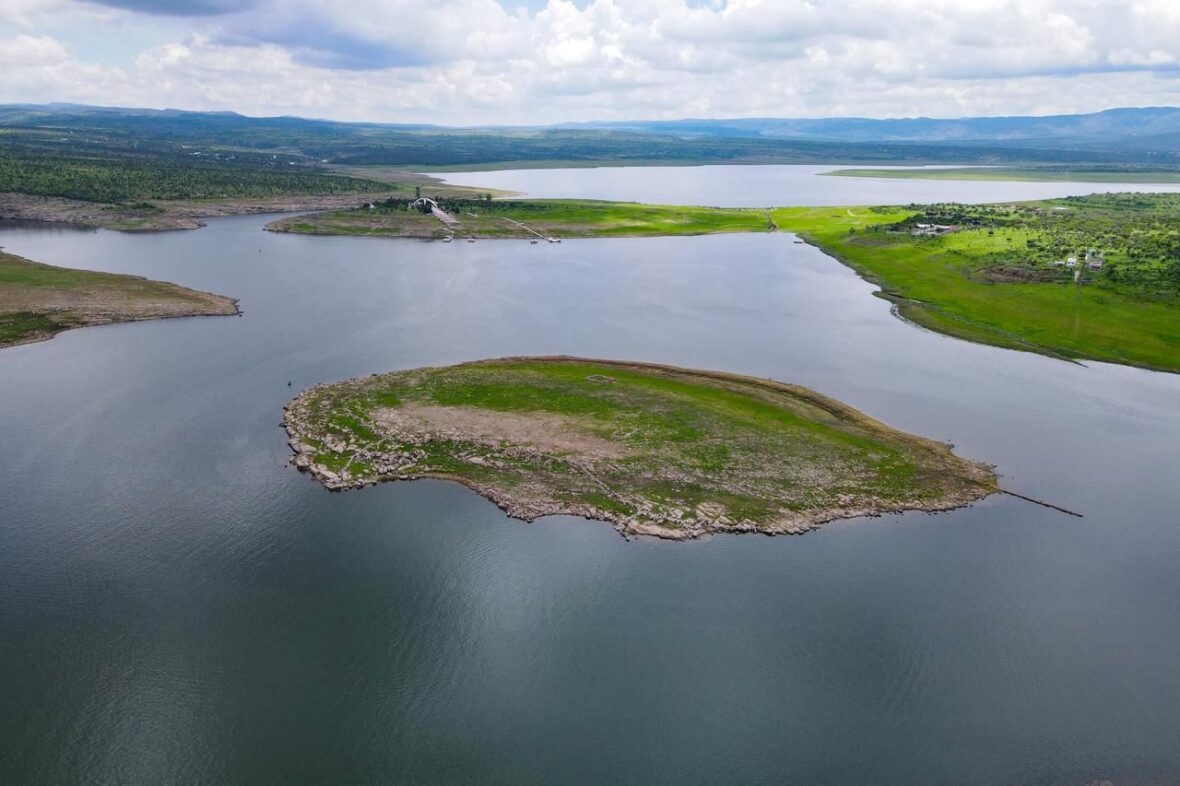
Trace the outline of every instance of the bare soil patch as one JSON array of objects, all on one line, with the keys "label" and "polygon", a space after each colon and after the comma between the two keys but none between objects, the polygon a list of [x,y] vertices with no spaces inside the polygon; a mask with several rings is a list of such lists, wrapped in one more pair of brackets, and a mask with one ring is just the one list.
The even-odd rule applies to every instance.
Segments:
[{"label": "bare soil patch", "polygon": [[996,283],[1041,283],[1054,281],[1059,278],[1059,274],[1049,270],[1024,266],[1008,265],[993,265],[975,271],[972,277],[978,280]]},{"label": "bare soil patch", "polygon": [[578,419],[552,413],[515,413],[467,407],[450,407],[415,404],[407,404],[397,408],[376,409],[372,414],[374,421],[392,437],[405,439],[408,435],[427,433],[441,439],[470,441],[493,447],[508,444],[523,446],[560,455],[574,454],[591,459],[622,458],[630,453],[622,444],[586,432]]}]

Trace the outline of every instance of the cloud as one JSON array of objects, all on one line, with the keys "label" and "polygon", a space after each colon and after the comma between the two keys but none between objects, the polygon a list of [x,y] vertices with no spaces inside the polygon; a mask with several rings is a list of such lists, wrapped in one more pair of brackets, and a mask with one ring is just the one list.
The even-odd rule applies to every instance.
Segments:
[{"label": "cloud", "polygon": [[120,69],[96,64],[78,62],[71,57],[67,49],[60,41],[48,36],[33,36],[21,34],[10,38],[0,38],[0,95],[13,102],[40,103],[58,96],[71,96],[75,100],[98,102],[119,90],[125,82],[126,76]]},{"label": "cloud", "polygon": [[31,29],[42,20],[69,4],[69,0],[5,0],[0,6],[0,29],[5,26],[20,29]]},{"label": "cloud", "polygon": [[18,35],[13,38],[0,41],[0,64],[9,68],[27,66],[35,68],[60,64],[68,60],[64,45],[54,39],[46,36],[38,37],[26,35]]},{"label": "cloud", "polygon": [[97,4],[147,14],[155,14],[169,16],[213,16],[240,12],[255,5],[252,0],[90,0]]},{"label": "cloud", "polygon": [[288,49],[297,61],[315,66],[353,70],[379,70],[453,61],[467,57],[498,59],[524,42],[529,24],[528,14],[512,16],[494,0],[450,0],[445,3],[432,3],[419,0],[352,0],[346,4],[324,0],[259,0],[240,13],[221,16],[210,27],[212,38],[223,43],[274,44]]},{"label": "cloud", "polygon": [[[87,100],[99,78],[107,93],[102,103],[233,109],[259,114],[291,113],[389,121],[528,124],[572,120],[702,116],[943,115],[1085,111],[1116,105],[1178,103],[1176,74],[1180,60],[1180,7],[1170,0],[705,0],[530,0],[529,4],[491,0],[254,0],[245,4],[223,0],[102,0],[112,18],[71,22],[62,9],[86,7],[70,0],[6,0],[0,19],[30,59],[18,72],[0,75],[1,100],[28,99],[33,83],[45,90],[40,100]],[[68,54],[70,50],[101,52],[101,47],[86,47],[86,36],[113,35],[104,25],[156,30],[164,37],[119,68]],[[191,32],[176,37],[176,18]]]},{"label": "cloud", "polygon": [[328,27],[313,35],[297,29],[271,27],[263,33],[252,31],[218,35],[218,43],[248,48],[258,45],[277,45],[288,51],[296,62],[325,69],[374,71],[423,65],[435,61],[428,51],[413,45],[407,46],[385,40],[376,39],[344,30]]}]

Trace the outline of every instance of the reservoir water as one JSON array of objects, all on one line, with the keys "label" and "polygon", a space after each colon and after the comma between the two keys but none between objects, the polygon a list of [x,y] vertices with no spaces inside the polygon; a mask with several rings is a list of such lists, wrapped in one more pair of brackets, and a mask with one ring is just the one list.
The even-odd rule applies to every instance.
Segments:
[{"label": "reservoir water", "polygon": [[[0,231],[5,250],[49,263],[146,275],[239,297],[245,315],[87,328],[0,352],[0,782],[7,784],[446,783],[827,784],[1159,784],[1180,782],[1180,376],[1099,364],[1079,365],[957,341],[904,324],[849,270],[784,234],[565,242],[561,246],[508,241],[469,244],[271,235],[256,216],[214,220],[201,231],[137,235],[17,227]],[[562,516],[524,525],[457,484],[421,480],[332,495],[288,466],[280,408],[305,386],[374,372],[511,354],[560,353],[654,361],[788,379],[843,400],[894,426],[954,443],[961,455],[996,464],[1008,488],[1084,513],[1080,519],[1000,496],[955,513],[848,520],[801,537],[723,536],[686,544],[624,540],[605,524]],[[709,201],[710,194],[685,191],[677,201]],[[644,182],[680,175],[641,169]]]},{"label": "reservoir water", "polygon": [[438,173],[434,175],[454,184],[470,184],[524,194],[536,198],[570,198],[615,200],[662,204],[694,204],[728,207],[763,207],[820,205],[890,205],[944,202],[982,203],[1042,199],[1099,192],[1151,192],[1180,190],[1180,184],[1124,184],[1114,183],[935,180],[822,176],[842,167],[830,165],[713,165],[692,167],[609,167]]}]

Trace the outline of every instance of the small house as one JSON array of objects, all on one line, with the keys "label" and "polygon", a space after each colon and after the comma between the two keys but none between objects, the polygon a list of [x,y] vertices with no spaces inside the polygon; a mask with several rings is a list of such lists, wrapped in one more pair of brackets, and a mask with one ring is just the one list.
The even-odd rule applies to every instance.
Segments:
[{"label": "small house", "polygon": [[947,233],[953,231],[958,228],[951,225],[931,224],[925,223],[916,223],[912,234],[922,236],[935,236]]}]

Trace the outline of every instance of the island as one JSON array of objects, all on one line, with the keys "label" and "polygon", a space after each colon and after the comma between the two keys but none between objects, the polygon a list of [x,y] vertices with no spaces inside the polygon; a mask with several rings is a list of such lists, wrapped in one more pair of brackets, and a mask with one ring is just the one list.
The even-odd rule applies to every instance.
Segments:
[{"label": "island", "polygon": [[236,299],[135,276],[58,267],[36,262],[0,251],[0,348],[49,339],[61,331],[73,328],[111,323],[186,316],[231,315],[239,313]]},{"label": "island", "polygon": [[569,514],[610,522],[622,535],[687,540],[711,533],[804,533],[832,520],[912,510],[943,511],[961,507],[999,491],[992,468],[957,457],[947,445],[895,430],[843,404],[802,387],[772,380],[653,364],[560,357],[488,359],[454,366],[408,370],[316,386],[301,393],[284,410],[293,463],[332,490],[352,489],[377,482],[431,477],[458,481],[497,504],[512,517],[530,521],[546,515]]}]

